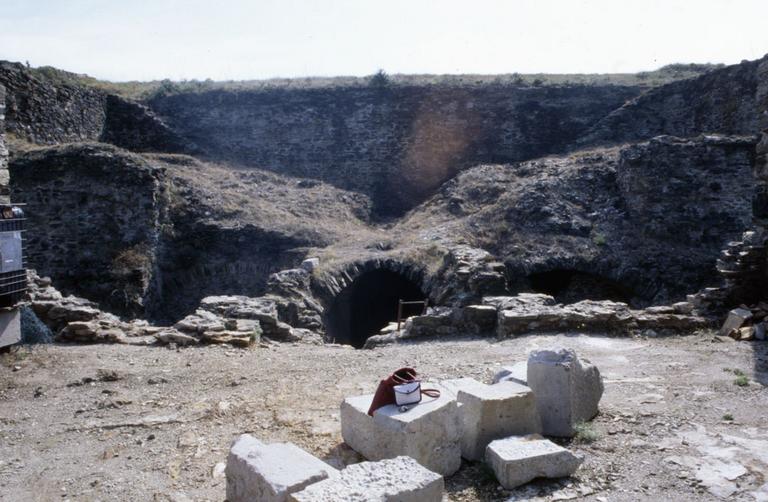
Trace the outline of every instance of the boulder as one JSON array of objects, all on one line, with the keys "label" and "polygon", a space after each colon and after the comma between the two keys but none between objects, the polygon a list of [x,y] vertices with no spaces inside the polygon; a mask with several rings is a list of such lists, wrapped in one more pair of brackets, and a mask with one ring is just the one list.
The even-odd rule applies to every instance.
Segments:
[{"label": "boulder", "polygon": [[338,471],[334,468],[294,445],[289,443],[265,444],[249,434],[243,434],[234,441],[230,450],[225,471],[227,480],[226,496],[229,502],[286,502],[289,494],[300,491],[312,484],[330,478],[338,478]]},{"label": "boulder", "polygon": [[513,435],[523,435],[541,432],[541,423],[533,393],[529,388],[514,382],[504,382],[493,385],[487,385],[471,378],[464,378],[442,382],[444,386],[456,393],[461,427],[461,447],[462,457],[474,461],[483,459],[487,445],[493,440]]},{"label": "boulder", "polygon": [[573,426],[579,422],[589,420],[598,413],[598,405],[604,390],[602,379],[597,368],[587,362],[582,363],[572,349],[534,350],[529,356],[527,367],[527,380],[536,397],[537,406],[542,422],[542,430],[544,435],[560,437],[572,437],[575,433]]},{"label": "boulder", "polygon": [[423,388],[436,388],[442,391],[439,398],[424,396],[421,403],[409,407],[407,411],[401,412],[399,407],[392,405],[385,406],[375,411],[372,418],[367,413],[373,398],[372,394],[346,398],[341,405],[341,430],[344,441],[353,449],[369,460],[378,460],[406,455],[411,457],[427,468],[443,475],[451,475],[459,469],[461,463],[460,426],[457,402],[452,392],[438,385],[423,383]]},{"label": "boulder", "polygon": [[506,489],[512,489],[529,482],[537,477],[556,478],[572,475],[582,463],[583,459],[550,441],[537,436],[520,436],[501,439],[492,442],[487,446],[485,458],[499,482]]},{"label": "boulder", "polygon": [[299,492],[293,493],[288,500],[295,502],[437,502],[443,501],[444,482],[442,476],[425,468],[408,456],[400,456],[395,458],[372,462],[364,462],[351,465],[342,471],[338,477],[331,478],[311,485]]},{"label": "boulder", "polygon": [[319,258],[313,257],[314,258],[309,258],[302,261],[301,265],[301,269],[311,273],[319,266],[320,262]]}]

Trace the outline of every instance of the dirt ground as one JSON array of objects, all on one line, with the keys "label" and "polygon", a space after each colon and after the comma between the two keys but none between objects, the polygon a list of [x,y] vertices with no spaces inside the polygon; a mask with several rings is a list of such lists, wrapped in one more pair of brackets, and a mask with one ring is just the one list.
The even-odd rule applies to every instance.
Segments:
[{"label": "dirt ground", "polygon": [[563,443],[586,457],[581,469],[571,479],[538,481],[511,492],[501,489],[483,464],[464,463],[460,471],[445,481],[450,501],[553,500],[768,500],[768,431],[765,421],[768,399],[763,385],[768,381],[768,343],[722,341],[708,334],[669,338],[614,338],[573,334],[528,336],[507,340],[456,339],[360,350],[337,346],[268,345],[246,350],[218,347],[176,349],[111,345],[53,345],[25,348],[0,356],[0,499],[4,501],[141,501],[224,501],[226,482],[222,472],[230,441],[247,431],[266,441],[291,441],[338,466],[361,460],[341,442],[338,408],[343,397],[373,391],[379,378],[398,366],[414,366],[430,380],[471,376],[488,382],[500,365],[523,360],[533,348],[571,347],[598,366],[604,376],[606,390],[593,429],[598,439]]}]

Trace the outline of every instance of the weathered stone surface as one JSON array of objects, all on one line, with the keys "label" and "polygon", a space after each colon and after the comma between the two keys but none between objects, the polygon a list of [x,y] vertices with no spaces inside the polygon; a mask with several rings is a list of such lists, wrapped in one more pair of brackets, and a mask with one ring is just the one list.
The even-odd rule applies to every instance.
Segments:
[{"label": "weathered stone surface", "polygon": [[748,320],[752,318],[752,313],[750,310],[742,308],[738,308],[730,311],[727,318],[719,332],[719,336],[727,336],[734,330],[741,328]]},{"label": "weathered stone surface", "polygon": [[229,454],[225,471],[227,479],[227,501],[232,502],[284,502],[289,500],[289,494],[300,491],[311,484],[330,478],[335,478],[339,475],[336,469],[290,443],[265,444],[249,434],[243,434],[234,441]]},{"label": "weathered stone surface", "polygon": [[437,399],[424,396],[422,402],[401,413],[396,405],[385,406],[376,411],[373,417],[366,414],[374,395],[365,395],[347,398],[341,405],[341,432],[345,442],[353,449],[369,460],[377,460],[405,455],[410,456],[427,468],[444,475],[452,475],[461,465],[461,452],[460,441],[461,433],[457,402],[452,393],[438,385],[423,383],[422,388],[439,388],[443,394]]},{"label": "weathered stone surface", "polygon": [[495,374],[492,380],[494,384],[500,382],[509,381],[521,384],[527,386],[527,361],[521,361],[509,366],[505,366]]},{"label": "weathered stone surface", "polygon": [[462,321],[469,331],[475,333],[487,333],[491,332],[495,329],[498,315],[496,307],[489,305],[470,305],[463,308],[462,313]]},{"label": "weathered stone surface", "polygon": [[328,479],[311,485],[301,491],[291,494],[288,500],[295,502],[441,502],[443,498],[444,482],[442,476],[427,469],[408,456],[400,456],[395,458],[372,462],[364,462],[351,465],[342,471],[338,477]]},{"label": "weathered stone surface", "polygon": [[604,389],[602,379],[596,366],[580,361],[572,349],[534,350],[529,356],[527,366],[528,384],[533,391],[536,398],[537,407],[542,421],[542,430],[544,435],[560,437],[570,437],[574,435],[573,427],[576,423],[593,418],[598,412],[598,405]]},{"label": "weathered stone surface", "polygon": [[306,271],[311,273],[319,266],[320,262],[319,258],[313,257],[315,258],[309,258],[304,260],[301,264],[301,268]]},{"label": "weathered stone surface", "polygon": [[461,422],[461,445],[462,457],[471,460],[480,460],[484,457],[486,447],[491,441],[512,435],[523,435],[541,432],[541,424],[533,392],[529,388],[514,382],[503,382],[493,385],[487,385],[470,378],[457,379],[445,381],[441,384],[455,393]]},{"label": "weathered stone surface", "polygon": [[485,458],[488,464],[494,472],[500,484],[507,489],[512,489],[540,477],[555,478],[569,476],[575,472],[584,460],[565,449],[539,436],[529,436],[527,437],[511,437],[494,441],[488,445]]}]

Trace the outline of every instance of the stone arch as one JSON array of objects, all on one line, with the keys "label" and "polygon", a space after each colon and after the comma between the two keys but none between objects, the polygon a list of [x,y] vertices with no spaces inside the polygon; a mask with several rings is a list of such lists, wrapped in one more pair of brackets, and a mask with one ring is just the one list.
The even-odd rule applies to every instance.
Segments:
[{"label": "stone arch", "polygon": [[[428,293],[425,288],[423,271],[410,265],[392,260],[374,260],[366,262],[352,264],[335,273],[328,274],[318,293],[325,306],[324,321],[327,339],[332,342],[349,344],[359,348],[365,343],[366,339],[397,318],[398,300],[413,301],[427,299]],[[421,311],[421,306],[404,307],[404,315],[414,315]]]}]

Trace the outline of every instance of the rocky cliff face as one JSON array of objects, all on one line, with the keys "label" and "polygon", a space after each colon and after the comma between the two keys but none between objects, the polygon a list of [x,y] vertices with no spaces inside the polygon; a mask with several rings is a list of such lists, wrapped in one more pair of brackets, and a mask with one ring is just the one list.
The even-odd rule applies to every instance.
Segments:
[{"label": "rocky cliff face", "polygon": [[689,137],[710,133],[738,135],[758,134],[758,117],[757,90],[760,79],[757,70],[762,60],[746,62],[711,71],[699,77],[675,82],[649,90],[612,112],[596,124],[572,146],[576,149],[597,145],[616,144],[646,140],[659,135],[671,135],[681,137]]},{"label": "rocky cliff face", "polygon": [[248,91],[215,91],[179,94],[155,98],[148,103],[179,135],[198,146],[207,158],[250,167],[257,167],[295,176],[322,180],[338,187],[363,193],[373,198],[377,214],[395,215],[415,206],[460,170],[484,162],[513,162],[561,151],[605,115],[639,93],[638,88],[617,86],[524,87],[488,85],[479,87],[421,86],[361,87],[313,89],[272,89]]}]

